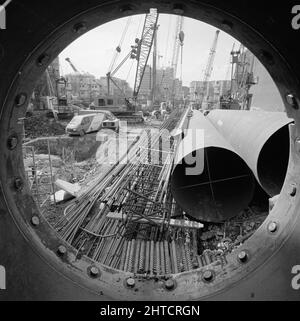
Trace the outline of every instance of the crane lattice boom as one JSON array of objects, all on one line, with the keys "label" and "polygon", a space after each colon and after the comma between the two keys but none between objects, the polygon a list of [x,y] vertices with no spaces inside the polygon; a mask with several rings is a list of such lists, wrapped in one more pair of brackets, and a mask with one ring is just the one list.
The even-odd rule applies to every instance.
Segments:
[{"label": "crane lattice boom", "polygon": [[218,39],[218,38],[220,31],[221,30],[217,30],[215,34],[215,37],[211,48],[210,51],[204,74],[203,84],[202,97],[202,102],[205,95],[207,96],[207,92],[209,87],[208,84],[209,81],[212,73],[214,60],[215,56]]},{"label": "crane lattice boom", "polygon": [[138,94],[143,77],[152,46],[155,32],[157,27],[158,15],[157,9],[150,9],[150,12],[146,15],[143,29],[141,38],[138,44],[137,57],[137,65],[133,95],[133,99],[136,99]]},{"label": "crane lattice boom", "polygon": [[171,67],[173,68],[174,74],[174,79],[176,78],[178,61],[179,51],[181,41],[179,37],[181,30],[182,32],[183,27],[184,17],[182,16],[177,16],[176,25],[175,35],[175,39],[173,47],[172,63]]},{"label": "crane lattice boom", "polygon": [[65,59],[70,65],[74,72],[78,73],[79,72],[72,62],[71,62],[70,58],[65,58]]}]

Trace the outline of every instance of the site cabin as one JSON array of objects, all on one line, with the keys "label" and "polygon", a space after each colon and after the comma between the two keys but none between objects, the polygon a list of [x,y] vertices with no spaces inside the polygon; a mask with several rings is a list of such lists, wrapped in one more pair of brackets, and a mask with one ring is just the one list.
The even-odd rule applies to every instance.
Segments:
[{"label": "site cabin", "polygon": [[127,111],[124,98],[121,98],[109,96],[102,96],[97,98],[96,98],[92,104],[90,105],[90,109],[98,109],[112,111],[110,112],[117,111]]},{"label": "site cabin", "polygon": [[93,103],[91,103],[89,108],[93,110],[104,110],[109,111],[115,116],[120,119],[125,121],[128,123],[144,123],[143,111],[136,111],[134,105],[127,99],[128,104],[125,103],[126,99],[125,98],[109,96],[102,96],[95,99]]},{"label": "site cabin", "polygon": [[119,130],[119,121],[113,114],[108,111],[96,110],[80,110],[76,116],[74,116],[66,128],[66,133],[70,135],[78,135],[82,136],[88,133],[98,131],[102,128],[108,128],[117,131]]}]

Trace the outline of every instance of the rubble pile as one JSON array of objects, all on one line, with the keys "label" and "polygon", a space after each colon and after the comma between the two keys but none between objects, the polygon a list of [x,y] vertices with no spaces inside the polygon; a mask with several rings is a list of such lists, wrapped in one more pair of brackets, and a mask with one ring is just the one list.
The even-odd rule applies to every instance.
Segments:
[{"label": "rubble pile", "polygon": [[66,163],[63,167],[59,168],[56,174],[57,178],[59,178],[71,183],[83,183],[91,173],[92,172],[96,171],[99,166],[94,157],[85,161],[79,162],[70,163]]},{"label": "rubble pile", "polygon": [[[59,168],[55,169],[55,179],[57,178],[62,179],[70,183],[74,184],[78,183],[82,188],[88,184],[93,180],[94,176],[104,171],[108,167],[98,163],[94,157],[88,160],[81,162],[65,163]],[[54,206],[53,202],[48,199],[43,208],[43,213],[50,225],[54,226],[57,222],[63,216],[64,208],[70,204],[64,201],[59,203]],[[55,190],[58,190],[57,185]]]},{"label": "rubble pile", "polygon": [[237,247],[252,235],[263,222],[268,214],[268,212],[262,210],[254,207],[248,207],[237,216],[221,224],[210,223],[205,225],[204,229],[203,229],[199,239],[199,245],[200,251],[210,250],[217,253],[217,252],[228,253]]},{"label": "rubble pile", "polygon": [[45,112],[36,112],[33,116],[25,118],[24,121],[25,138],[29,138],[31,139],[43,136],[45,137],[56,136],[65,134],[65,131],[66,123],[60,122],[62,121],[57,121],[53,118],[51,118],[47,117]]}]

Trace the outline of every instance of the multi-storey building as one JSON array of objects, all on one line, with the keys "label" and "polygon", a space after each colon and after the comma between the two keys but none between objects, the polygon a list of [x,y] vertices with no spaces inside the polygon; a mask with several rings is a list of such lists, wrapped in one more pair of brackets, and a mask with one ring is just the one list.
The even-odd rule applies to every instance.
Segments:
[{"label": "multi-storey building", "polygon": [[187,86],[182,86],[182,90],[183,98],[188,100],[190,99],[189,95],[190,91],[190,88]]},{"label": "multi-storey building", "polygon": [[[101,95],[109,95],[117,97],[131,97],[133,93],[133,92],[127,81],[119,78],[113,77],[114,82],[110,81],[109,84],[109,94],[108,91],[108,82],[107,77],[100,77],[99,81],[98,81],[101,86]],[[113,83],[116,82],[117,86]]]},{"label": "multi-storey building", "polygon": [[[182,99],[182,83],[178,79],[174,79],[174,70],[170,66],[166,68],[161,68],[156,70],[156,80],[155,95],[156,101],[164,101],[174,99],[172,98],[178,99]],[[152,68],[147,64],[145,71],[143,79],[141,83],[139,94],[139,101],[146,100],[150,100],[152,97],[152,91],[153,81]]]},{"label": "multi-storey building", "polygon": [[72,73],[65,75],[65,77],[67,81],[67,95],[72,97],[72,98],[81,100],[85,102],[89,103],[95,99],[96,97],[100,95],[101,89],[101,88],[98,82],[94,76],[88,73]]},{"label": "multi-storey building", "polygon": [[146,100],[150,99],[152,88],[152,69],[148,64],[145,68],[145,70],[143,78],[140,86],[139,95],[139,100]]},{"label": "multi-storey building", "polygon": [[[225,94],[230,90],[231,82],[230,80],[214,80],[208,82],[208,86],[206,87],[206,91],[205,95],[207,100],[212,101],[218,101],[221,96]],[[190,84],[190,99],[194,101],[196,101],[201,98],[203,92],[204,86],[205,85],[203,81],[192,81]]]},{"label": "multi-storey building", "polygon": [[[83,74],[81,73],[72,73],[65,76],[67,80],[67,89],[68,95],[75,99],[78,99],[87,103],[94,101],[96,97],[108,95],[108,86],[107,77],[100,77],[100,79],[97,79],[92,75],[88,73]],[[118,87],[110,80],[110,90],[109,95],[117,97],[130,97],[132,94],[132,90],[127,82],[124,80],[114,77],[113,79],[115,83],[117,83]]]}]

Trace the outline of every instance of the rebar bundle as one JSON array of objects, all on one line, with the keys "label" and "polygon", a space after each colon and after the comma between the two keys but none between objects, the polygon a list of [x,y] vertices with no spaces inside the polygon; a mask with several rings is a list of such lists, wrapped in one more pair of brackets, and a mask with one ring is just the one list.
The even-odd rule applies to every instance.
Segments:
[{"label": "rebar bundle", "polygon": [[[117,163],[103,174],[94,178],[92,182],[82,191],[80,195],[65,208],[64,215],[57,223],[55,227],[59,234],[79,252],[105,265],[121,270],[137,274],[160,275],[175,273],[192,269],[192,259],[197,260],[195,251],[191,247],[195,242],[186,241],[195,238],[194,234],[183,227],[169,226],[170,218],[174,215],[176,207],[170,191],[169,177],[171,173],[175,148],[177,141],[165,135],[165,129],[169,132],[174,129],[180,118],[181,113],[175,110],[156,132],[144,132],[139,139]],[[114,219],[111,214],[121,215],[121,219]]]}]

